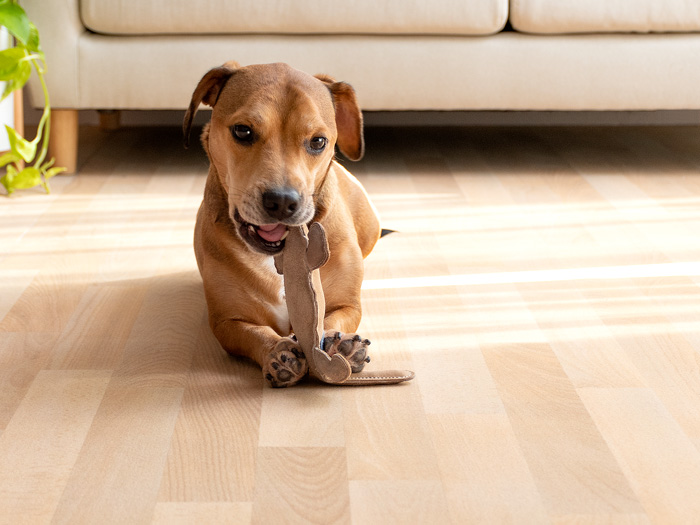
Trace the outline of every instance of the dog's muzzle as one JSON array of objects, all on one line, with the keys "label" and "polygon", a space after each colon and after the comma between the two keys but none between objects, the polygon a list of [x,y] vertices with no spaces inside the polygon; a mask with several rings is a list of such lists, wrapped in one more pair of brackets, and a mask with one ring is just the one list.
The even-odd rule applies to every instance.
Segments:
[{"label": "dog's muzzle", "polygon": [[284,247],[284,242],[288,234],[288,229],[286,225],[282,223],[271,224],[267,225],[255,225],[244,221],[237,209],[234,215],[234,220],[236,224],[238,233],[241,237],[250,247],[259,252],[268,255],[274,255],[282,251]]}]

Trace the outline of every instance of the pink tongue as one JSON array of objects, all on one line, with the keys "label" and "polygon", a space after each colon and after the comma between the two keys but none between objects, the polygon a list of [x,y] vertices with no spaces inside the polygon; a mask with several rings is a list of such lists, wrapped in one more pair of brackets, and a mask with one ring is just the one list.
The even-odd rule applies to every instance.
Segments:
[{"label": "pink tongue", "polygon": [[281,240],[285,233],[287,229],[284,224],[279,223],[279,224],[264,225],[258,226],[257,232],[260,237],[269,242],[276,242]]}]

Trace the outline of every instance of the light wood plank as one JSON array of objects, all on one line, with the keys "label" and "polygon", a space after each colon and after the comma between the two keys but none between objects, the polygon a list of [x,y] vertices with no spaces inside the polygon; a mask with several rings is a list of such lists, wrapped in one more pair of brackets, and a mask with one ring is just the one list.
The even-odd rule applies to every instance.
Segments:
[{"label": "light wood plank", "polygon": [[552,525],[647,525],[651,523],[646,514],[609,514],[605,515],[597,514],[593,515],[587,514],[579,514],[577,515],[568,515],[554,516],[551,520]]},{"label": "light wood plank", "polygon": [[592,417],[607,442],[651,520],[657,523],[678,523],[695,521],[700,514],[700,501],[697,497],[700,486],[700,453],[695,447],[652,392],[647,389],[581,389],[579,393]]},{"label": "light wood plank", "polygon": [[[529,264],[538,269],[576,269],[582,266],[604,266],[608,264],[607,257],[596,259],[589,256],[582,262],[581,253],[606,253],[596,247],[596,241],[585,229],[586,221],[581,218],[582,198],[586,204],[584,210],[596,205],[595,211],[605,212],[609,206],[570,166],[549,152],[543,143],[530,139],[526,141],[514,141],[508,143],[511,152],[510,161],[498,159],[499,164],[511,162],[513,172],[522,166],[538,165],[538,172],[522,177],[512,178],[503,187],[502,201],[522,207],[536,201],[542,209],[546,223],[537,226],[538,257]],[[535,321],[558,358],[574,386],[642,386],[642,380],[621,347],[608,343],[603,351],[600,347],[601,340],[610,340],[607,328],[577,289],[585,287],[586,283],[572,283],[567,280],[549,283],[545,272],[540,283],[518,283],[517,287]]]},{"label": "light wood plank", "polygon": [[[421,396],[424,409],[427,414],[504,414],[505,410],[497,389],[486,364],[479,346],[461,346],[465,343],[451,345],[439,352],[426,351],[427,343],[418,346],[413,339],[408,339],[408,346],[414,353],[413,361],[421,389]],[[461,340],[458,335],[452,339]]]},{"label": "light wood plank", "polygon": [[250,524],[252,519],[252,503],[237,503],[217,502],[213,503],[197,502],[195,503],[157,503],[152,523],[154,525],[193,525],[202,524],[243,525]]},{"label": "light wood plank", "polygon": [[[112,198],[123,193],[137,193],[147,186],[149,178],[134,176],[109,179],[99,185],[99,195],[105,199],[80,197],[73,203],[69,201],[69,227],[62,242],[60,237],[55,237],[49,245],[43,247],[41,251],[49,249],[42,260],[42,270],[32,281],[0,324],[0,331],[18,331],[28,329],[35,332],[60,332],[64,330],[90,284],[100,263],[106,258],[108,246],[114,237],[105,233],[109,228],[121,223],[122,216],[115,212],[123,211],[120,203],[125,200]],[[59,226],[56,233],[60,235],[63,228]]]},{"label": "light wood plank", "polygon": [[[0,331],[3,326],[7,326],[4,321],[9,312],[13,309],[15,305],[25,293],[27,289],[37,276],[39,270],[25,269],[10,269],[6,267],[10,265],[4,265],[3,274],[7,282],[3,287],[3,293],[0,297]],[[10,330],[8,325],[8,330],[1,330],[6,332]]]},{"label": "light wood plank", "polygon": [[133,323],[129,337],[125,344],[121,361],[115,371],[115,375],[124,381],[134,385],[144,384],[150,386],[159,385],[165,387],[184,387],[195,347],[200,325],[206,306],[199,278],[195,273],[191,272],[176,274],[167,274],[153,278],[150,282],[140,310]]},{"label": "light wood plank", "polygon": [[407,383],[388,388],[348,388],[343,390],[348,475],[350,480],[384,480],[397,479],[431,481],[439,479],[435,451],[426,417],[422,410],[418,383]]},{"label": "light wood plank", "polygon": [[300,447],[295,448],[273,447],[260,447],[258,451],[256,477],[259,482],[256,486],[253,507],[253,523],[270,523],[274,522],[293,523],[350,523],[349,498],[345,453],[342,448]]},{"label": "light wood plank", "polygon": [[427,481],[386,480],[382,481],[350,481],[350,505],[353,523],[360,524],[374,523],[389,524],[422,523],[448,523],[450,519],[442,486],[439,481]]},{"label": "light wood plank", "polygon": [[182,398],[182,388],[137,387],[121,385],[113,379],[105,393],[58,505],[52,523],[140,523],[150,521],[153,514],[170,441]]},{"label": "light wood plank", "polygon": [[325,447],[345,447],[342,389],[330,387],[321,387],[317,384],[302,385],[290,392],[272,389],[263,389],[262,408],[260,424],[259,447],[289,447],[302,446]]},{"label": "light wood plank", "polygon": [[51,350],[57,338],[57,334],[35,333],[28,332],[26,333],[5,333],[0,340],[0,393],[0,430],[4,429],[31,387],[34,380],[49,359]]},{"label": "light wood plank", "polygon": [[[127,339],[142,305],[146,291],[145,285],[127,283],[108,285],[102,284],[88,286],[73,316],[67,324],[53,350],[49,368],[60,369],[103,369],[114,370],[121,360]],[[112,320],[105,328],[104,319]]]},{"label": "light wood plank", "polygon": [[172,438],[160,488],[159,502],[251,502],[256,481],[256,457],[258,448],[263,381],[260,369],[252,363],[228,357],[221,348],[209,329],[206,319],[202,317],[196,347],[181,406]]},{"label": "light wood plank", "polygon": [[38,374],[0,438],[0,523],[50,523],[55,510],[73,471],[81,456],[81,450],[110,378],[110,373],[101,371],[44,371]]},{"label": "light wood plank", "polygon": [[460,416],[451,414],[430,416],[430,423],[436,446],[441,475],[445,489],[452,523],[506,523],[523,522],[534,523],[547,521],[547,513],[532,475],[508,420],[505,414],[490,415],[472,414]]},{"label": "light wood plank", "polygon": [[486,361],[496,381],[514,432],[540,492],[543,503],[550,514],[586,513],[593,510],[597,513],[640,513],[641,507],[620,467],[591,419],[573,386],[550,348],[545,345],[521,345],[509,347],[489,347],[483,349]]},{"label": "light wood plank", "polygon": [[[595,312],[584,295],[567,283],[539,283],[535,284],[519,284],[518,288],[525,301],[530,305],[530,310],[574,387],[606,386],[633,387],[645,386],[644,380],[630,357],[622,346],[616,343],[610,330]],[[578,289],[585,289],[587,284],[578,284]]]}]

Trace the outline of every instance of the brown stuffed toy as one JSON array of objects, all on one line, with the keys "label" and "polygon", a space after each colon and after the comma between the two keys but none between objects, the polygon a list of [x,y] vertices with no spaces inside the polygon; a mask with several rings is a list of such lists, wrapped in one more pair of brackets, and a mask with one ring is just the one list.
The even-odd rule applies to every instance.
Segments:
[{"label": "brown stuffed toy", "polygon": [[310,373],[325,383],[350,385],[389,384],[399,383],[413,379],[415,373],[405,370],[396,370],[352,373],[351,365],[343,355],[335,353],[332,357],[321,349],[324,331],[323,324],[325,313],[325,301],[321,284],[319,268],[327,262],[330,254],[325,231],[320,223],[312,223],[309,229],[304,225],[297,227],[290,227],[283,251],[275,257],[275,265],[279,273],[283,274],[287,306],[291,325],[297,340],[307,360]]}]

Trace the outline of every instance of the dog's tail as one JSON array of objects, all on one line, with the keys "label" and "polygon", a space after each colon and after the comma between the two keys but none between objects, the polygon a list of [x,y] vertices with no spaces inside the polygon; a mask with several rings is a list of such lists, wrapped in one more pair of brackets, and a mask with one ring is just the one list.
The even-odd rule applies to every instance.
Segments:
[{"label": "dog's tail", "polygon": [[392,233],[396,233],[397,232],[396,230],[386,229],[382,228],[381,231],[380,238],[390,234]]}]

